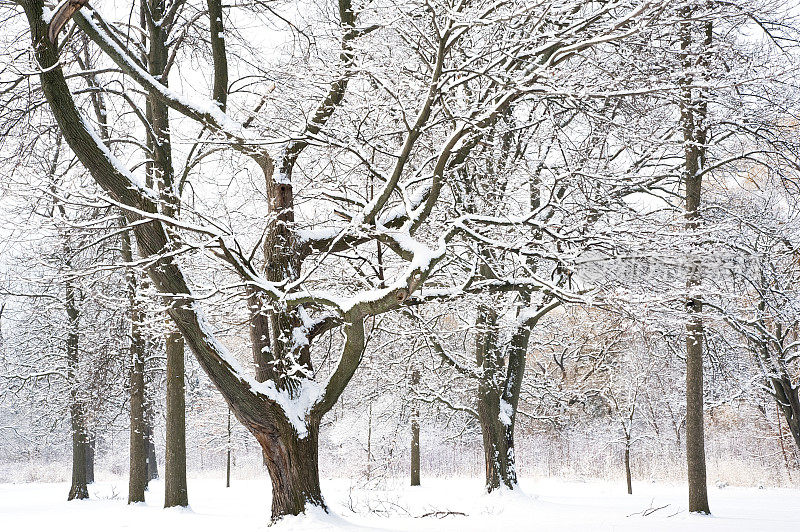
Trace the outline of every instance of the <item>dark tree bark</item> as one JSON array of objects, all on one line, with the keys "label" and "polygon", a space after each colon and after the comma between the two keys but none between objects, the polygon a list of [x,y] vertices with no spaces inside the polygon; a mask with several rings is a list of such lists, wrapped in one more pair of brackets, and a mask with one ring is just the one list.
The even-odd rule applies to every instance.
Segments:
[{"label": "dark tree bark", "polygon": [[[68,496],[68,500],[88,498],[88,493],[86,473],[87,443],[87,432],[84,406],[80,397],[78,379],[79,349],[79,340],[78,329],[79,311],[77,305],[75,291],[72,281],[68,279],[65,283],[65,298],[68,327],[66,348],[68,367],[68,377],[70,384],[70,409],[73,459],[72,468],[72,481]],[[70,257],[71,251],[67,244],[65,247],[66,257]]]},{"label": "dark tree bark", "polygon": [[145,406],[145,424],[146,430],[145,437],[147,452],[147,476],[148,482],[159,478],[157,462],[157,458],[154,440],[154,415],[152,409],[152,401],[146,401]]},{"label": "dark tree bark", "polygon": [[228,70],[226,49],[224,35],[224,30],[222,4],[221,0],[207,0],[208,11],[210,22],[210,38],[214,68],[213,89],[213,99],[223,110],[226,108],[228,84]]},{"label": "dark tree bark", "polygon": [[775,378],[771,379],[772,388],[774,391],[773,396],[785,420],[796,445],[800,450],[800,386],[794,385],[790,376],[786,375],[779,378]]},{"label": "dark tree bark", "polygon": [[143,366],[143,357],[139,346],[132,346],[131,353],[132,365],[130,375],[130,455],[128,503],[144,502],[145,498],[144,494],[147,486],[147,447],[145,438],[146,430],[144,419],[143,399],[144,391]]},{"label": "dark tree bark", "polygon": [[[779,413],[784,419],[798,449],[800,449],[800,384],[796,384],[791,373],[791,360],[796,356],[797,324],[787,324],[777,319],[767,320],[763,317],[767,308],[767,300],[761,295],[757,306],[760,317],[754,322],[742,322],[735,320],[728,321],[747,340],[763,375],[763,383],[776,404]],[[770,285],[762,270],[760,286],[767,289],[781,289]]]},{"label": "dark tree bark", "polygon": [[[145,344],[140,329],[142,318],[140,304],[137,297],[138,287],[136,274],[131,268],[126,273],[126,279],[129,302],[130,326],[130,352],[131,366],[129,380],[130,408],[130,437],[129,492],[128,503],[145,502],[145,491],[148,483],[147,472],[147,445],[146,438],[147,430],[145,416],[144,397],[145,393],[144,378],[144,356]],[[123,259],[130,264],[133,260],[130,237],[126,232],[122,233],[122,249]]]},{"label": "dark tree bark", "polygon": [[557,306],[557,301],[542,305],[539,311],[524,320],[516,327],[506,348],[508,360],[504,365],[502,350],[498,344],[497,314],[492,308],[480,306],[477,323],[476,358],[481,369],[478,389],[477,412],[483,437],[486,484],[487,491],[491,492],[499,488],[516,489],[517,478],[514,443],[514,430],[520,391],[526,363],[527,348],[531,330],[542,316]]},{"label": "dark tree bark", "polygon": [[184,339],[178,331],[167,335],[167,397],[166,430],[165,485],[165,507],[180,506],[188,506],[188,498],[186,474],[185,402],[184,377]]},{"label": "dark tree bark", "polygon": [[[688,296],[686,303],[687,314],[686,337],[686,448],[690,512],[710,513],[708,502],[704,437],[703,348],[705,337],[702,313],[703,307],[702,299],[697,291],[701,281],[700,263],[695,260],[690,266],[687,282]],[[702,182],[702,172],[705,162],[705,148],[707,137],[705,120],[707,107],[705,97],[690,86],[694,82],[688,73],[682,80],[681,117],[684,145],[684,159],[685,209],[686,229],[693,235],[700,226],[700,209]],[[697,66],[704,66],[704,52],[710,47],[712,34],[710,21],[703,25],[703,51],[697,55],[689,53],[693,42],[693,23],[685,22],[681,24],[681,58],[684,69],[687,73]]]},{"label": "dark tree bark", "polygon": [[[166,396],[165,490],[165,507],[188,506],[186,471],[184,352],[184,341],[179,331],[169,333],[166,339]],[[148,165],[149,180],[159,192],[165,214],[172,217],[177,214],[180,201],[175,188],[175,175],[172,159],[168,106],[152,90],[147,99],[146,116],[152,128],[152,135],[148,136],[147,143],[153,154],[153,160]],[[147,4],[142,3],[142,21],[149,34],[149,48],[147,52],[146,61],[149,73],[161,81],[164,86],[168,86],[168,64],[170,52],[168,44],[170,24],[165,21],[169,4],[164,0],[147,0]],[[169,231],[167,248],[175,248],[178,237]]]},{"label": "dark tree bark", "polygon": [[[413,409],[411,419],[411,429],[412,433],[411,448],[411,486],[420,486],[420,437],[419,414],[419,407],[415,402]],[[418,370],[414,370],[412,374],[411,382],[413,394],[415,392],[420,381],[420,374]]]},{"label": "dark tree bark", "polygon": [[498,339],[497,314],[494,309],[481,305],[478,310],[476,325],[478,333],[476,340],[476,361],[480,369],[481,376],[478,387],[477,410],[483,441],[486,488],[489,493],[502,486],[513,490],[517,481],[514,465],[513,442],[513,428],[509,436],[501,417],[501,398],[504,379],[504,365]]},{"label": "dark tree bark", "polygon": [[267,459],[267,467],[272,483],[272,507],[273,521],[285,515],[298,515],[305,512],[307,504],[326,508],[321,492],[318,465],[318,446],[319,420],[312,420],[306,425],[307,434],[304,438],[300,438],[293,427],[287,425],[282,421],[272,426],[251,430],[261,446]]},{"label": "dark tree bark", "polygon": [[630,464],[630,449],[631,447],[630,436],[626,435],[625,445],[624,460],[626,474],[627,490],[627,494],[632,494],[632,478]]}]

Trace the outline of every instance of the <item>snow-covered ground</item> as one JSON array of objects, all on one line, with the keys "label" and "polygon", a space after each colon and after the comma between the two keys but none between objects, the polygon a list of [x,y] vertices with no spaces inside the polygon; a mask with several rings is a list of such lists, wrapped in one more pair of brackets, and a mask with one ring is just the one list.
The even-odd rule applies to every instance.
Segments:
[{"label": "snow-covered ground", "polygon": [[[323,489],[333,515],[319,513],[286,520],[269,530],[286,531],[347,530],[436,531],[578,530],[582,532],[606,530],[796,531],[800,529],[800,490],[727,487],[710,489],[711,516],[687,515],[684,488],[678,485],[634,483],[634,496],[624,494],[624,483],[581,482],[547,479],[522,481],[525,495],[506,493],[483,495],[478,479],[426,479],[422,488],[400,486],[369,490],[353,486],[349,480],[323,481]],[[230,532],[266,529],[270,500],[268,480],[238,480],[227,490],[221,480],[189,479],[191,510],[162,509],[163,484],[155,481],[147,495],[147,504],[128,506],[125,501],[127,486],[125,481],[99,482],[91,487],[91,501],[66,502],[68,485],[62,483],[0,484],[0,529],[11,531],[79,531],[84,532],[126,530],[141,532],[181,531],[204,532]]]}]

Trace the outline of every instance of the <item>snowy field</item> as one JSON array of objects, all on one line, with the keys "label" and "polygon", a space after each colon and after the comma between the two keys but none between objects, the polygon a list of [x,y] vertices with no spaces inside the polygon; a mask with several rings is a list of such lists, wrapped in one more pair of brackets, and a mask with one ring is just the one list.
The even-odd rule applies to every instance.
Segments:
[{"label": "snowy field", "polygon": [[[427,480],[421,488],[400,487],[368,490],[353,487],[349,480],[323,480],[323,489],[333,515],[309,515],[285,520],[269,530],[315,531],[320,530],[460,531],[561,530],[591,531],[605,530],[796,531],[800,528],[800,490],[770,488],[766,489],[730,487],[709,489],[712,516],[687,515],[685,487],[681,485],[634,483],[634,496],[625,495],[623,483],[577,482],[550,479],[522,481],[524,494],[481,494],[481,481],[474,479]],[[269,514],[270,492],[267,480],[239,480],[227,490],[220,480],[189,479],[191,510],[163,510],[163,483],[155,481],[147,495],[147,504],[128,506],[125,500],[128,485],[124,480],[98,483],[90,487],[91,500],[66,502],[68,483],[0,484],[0,529],[10,531],[82,531],[135,530],[139,532],[181,531],[204,532],[227,532],[266,529]]]}]

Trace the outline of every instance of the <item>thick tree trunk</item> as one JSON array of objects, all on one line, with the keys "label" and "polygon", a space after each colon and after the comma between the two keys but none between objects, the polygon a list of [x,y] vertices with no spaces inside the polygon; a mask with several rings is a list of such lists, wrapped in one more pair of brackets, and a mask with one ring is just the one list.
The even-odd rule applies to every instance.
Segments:
[{"label": "thick tree trunk", "polygon": [[786,375],[781,378],[773,378],[771,383],[774,391],[773,396],[779,409],[787,423],[789,430],[799,450],[800,448],[800,387],[793,385],[790,375]]},{"label": "thick tree trunk", "polygon": [[72,445],[73,455],[72,480],[70,490],[68,496],[68,500],[79,499],[85,499],[89,497],[88,492],[86,474],[86,437],[82,425],[83,414],[81,405],[73,403],[71,411]]},{"label": "thick tree trunk", "polygon": [[165,486],[165,507],[180,506],[188,506],[188,498],[186,474],[185,402],[184,383],[184,340],[179,332],[174,332],[168,335],[166,344],[167,358],[167,398],[166,431]]},{"label": "thick tree trunk", "polygon": [[481,369],[482,376],[479,382],[477,401],[477,412],[483,438],[486,481],[486,488],[489,493],[497,488],[516,489],[517,481],[514,441],[515,420],[526,363],[527,349],[531,330],[542,316],[557,306],[558,302],[542,303],[538,312],[523,320],[517,325],[507,347],[507,361],[505,365],[498,344],[497,314],[494,310],[481,306],[476,324],[479,333],[476,342],[476,359]]},{"label": "thick tree trunk", "polygon": [[514,489],[517,481],[514,462],[513,439],[513,428],[508,408],[501,408],[505,379],[502,373],[504,366],[498,344],[497,313],[491,308],[480,305],[476,325],[478,335],[476,339],[476,361],[481,368],[482,377],[479,382],[477,398],[477,411],[483,439],[486,485],[488,493],[502,486],[509,489]]},{"label": "thick tree trunk", "polygon": [[305,438],[299,438],[295,430],[288,422],[281,420],[278,424],[268,427],[249,428],[263,448],[263,453],[267,460],[267,467],[272,483],[272,520],[275,522],[285,516],[303,514],[309,506],[314,506],[327,510],[320,489],[318,462],[318,445],[319,421],[312,421],[306,426],[307,434]]},{"label": "thick tree trunk", "polygon": [[515,489],[517,482],[515,463],[513,432],[513,428],[501,420],[500,395],[482,385],[479,390],[478,413],[483,439],[486,486],[487,491],[491,492],[499,488]]},{"label": "thick tree trunk", "polygon": [[[75,290],[70,279],[65,282],[66,296],[65,300],[68,325],[66,349],[68,365],[68,375],[70,383],[70,408],[73,460],[71,487],[68,496],[68,500],[88,498],[88,492],[86,475],[87,435],[84,407],[79,394],[78,372],[79,354],[78,321],[79,313],[75,297]],[[67,258],[71,252],[67,246],[65,250]]]},{"label": "thick tree trunk", "polygon": [[[419,415],[419,409],[416,403],[413,408],[411,419],[411,429],[412,433],[411,448],[411,486],[420,486],[420,438]],[[412,373],[411,386],[412,384],[412,392],[415,392],[420,380],[420,374],[418,370],[414,370]]]},{"label": "thick tree trunk", "polygon": [[[497,345],[496,314],[493,310],[483,308],[478,321],[479,336],[477,340],[477,359],[481,366],[483,375],[479,382],[477,398],[477,412],[483,439],[486,491],[491,492],[499,488],[515,489],[517,482],[514,447],[514,419],[516,407],[505,399],[507,393],[513,394],[514,390],[509,390],[507,385],[510,375],[502,376],[503,362]],[[513,354],[509,359],[510,364],[513,360]],[[507,373],[512,373],[510,365]]]}]

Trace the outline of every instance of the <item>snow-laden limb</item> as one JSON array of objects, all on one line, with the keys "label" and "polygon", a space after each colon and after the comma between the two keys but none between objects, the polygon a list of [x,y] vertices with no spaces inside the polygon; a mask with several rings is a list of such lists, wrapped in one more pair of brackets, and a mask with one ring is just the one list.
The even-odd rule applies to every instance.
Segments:
[{"label": "snow-laden limb", "polygon": [[211,128],[229,138],[232,146],[259,160],[260,164],[271,165],[271,160],[265,149],[256,146],[260,143],[242,124],[223,112],[215,101],[198,96],[189,99],[159,82],[145,69],[131,58],[119,45],[92,17],[102,20],[98,12],[93,11],[91,18],[78,11],[74,16],[75,22],[115,63],[124,72],[130,76],[146,90],[156,95],[171,108]]},{"label": "snow-laden limb", "polygon": [[218,341],[211,325],[207,322],[203,310],[193,301],[190,307],[197,317],[197,323],[203,335],[203,340],[211,346],[219,358],[219,363],[227,366],[227,370],[256,396],[267,402],[273,403],[280,407],[286,418],[294,429],[298,438],[303,439],[308,436],[308,417],[312,408],[319,400],[322,389],[318,383],[308,379],[301,379],[291,395],[288,390],[279,390],[273,381],[258,382],[243,368],[239,362],[222,343]]},{"label": "snow-laden limb", "polygon": [[[134,225],[134,234],[142,256],[161,258],[148,269],[159,291],[168,294],[191,294],[183,273],[173,257],[163,254],[168,248],[168,240],[162,223],[135,224],[140,219],[158,215],[157,201],[131,179],[130,173],[113,158],[103,142],[82,117],[74,101],[60,68],[52,68],[40,73],[40,79],[47,99],[66,140],[85,167],[99,184],[115,199],[139,212],[128,211],[126,216]],[[226,395],[227,401],[239,403],[237,414],[245,418],[260,418],[265,407],[264,398],[270,398],[274,403],[279,397],[271,398],[266,393],[259,395],[254,391],[251,381],[211,333],[202,314],[192,301],[181,301],[180,296],[169,311],[185,338],[212,379]],[[47,26],[41,19],[43,5],[41,1],[32,0],[25,5],[35,46],[36,59],[44,67],[58,65],[57,49],[45,38]]]}]

